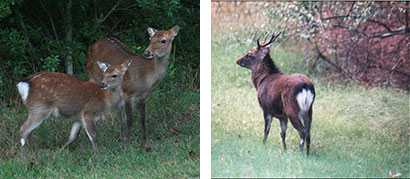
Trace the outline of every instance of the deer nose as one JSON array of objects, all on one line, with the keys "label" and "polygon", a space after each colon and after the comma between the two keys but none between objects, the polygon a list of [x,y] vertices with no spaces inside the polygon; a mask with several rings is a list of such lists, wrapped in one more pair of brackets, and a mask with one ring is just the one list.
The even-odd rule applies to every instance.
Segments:
[{"label": "deer nose", "polygon": [[150,54],[150,52],[148,51],[144,51],[144,55],[146,56],[149,56]]},{"label": "deer nose", "polygon": [[100,88],[104,88],[105,86],[105,84],[103,83],[101,83],[99,84]]}]

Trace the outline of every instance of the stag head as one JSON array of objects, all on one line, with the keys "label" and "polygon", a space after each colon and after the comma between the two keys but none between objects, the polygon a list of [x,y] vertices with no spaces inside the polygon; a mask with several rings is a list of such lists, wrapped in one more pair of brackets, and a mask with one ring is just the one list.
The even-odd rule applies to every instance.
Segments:
[{"label": "stag head", "polygon": [[270,44],[276,40],[279,36],[281,32],[275,35],[274,36],[273,32],[269,41],[266,41],[269,35],[269,33],[265,36],[264,41],[261,45],[259,41],[260,37],[261,36],[258,37],[257,42],[257,46],[255,47],[250,51],[242,57],[237,60],[237,64],[241,66],[246,68],[253,69],[258,63],[264,59],[266,55],[268,55],[270,51],[269,44]]}]

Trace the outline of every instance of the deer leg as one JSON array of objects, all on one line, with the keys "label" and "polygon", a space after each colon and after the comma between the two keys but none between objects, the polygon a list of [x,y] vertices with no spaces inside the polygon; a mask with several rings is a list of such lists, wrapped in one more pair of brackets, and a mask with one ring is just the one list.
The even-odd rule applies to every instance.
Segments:
[{"label": "deer leg", "polygon": [[144,147],[145,150],[147,151],[151,150],[150,149],[147,144],[146,139],[145,121],[145,101],[139,101],[137,105],[137,107],[139,118],[141,124],[142,132],[142,143]]},{"label": "deer leg", "polygon": [[93,146],[94,153],[98,156],[98,154],[97,137],[95,121],[93,117],[83,117],[82,120],[83,125],[86,132]]},{"label": "deer leg", "polygon": [[310,109],[308,113],[308,114],[305,115],[304,120],[305,129],[306,139],[307,156],[309,156],[310,144],[310,130],[312,118],[312,109]]},{"label": "deer leg", "polygon": [[121,139],[124,143],[126,139],[125,132],[125,128],[123,120],[127,117],[124,116],[125,114],[123,110],[124,110],[124,105],[120,103],[118,106],[118,115],[120,119],[119,119],[121,130]]},{"label": "deer leg", "polygon": [[280,135],[281,133],[282,142],[284,150],[287,150],[286,145],[285,139],[286,137],[287,124],[288,120],[287,118],[280,118],[280,123],[281,131]]},{"label": "deer leg", "polygon": [[269,115],[264,115],[265,117],[265,126],[264,135],[263,144],[265,144],[270,130],[272,119],[272,115],[267,114]]},{"label": "deer leg", "polygon": [[78,133],[81,128],[82,124],[79,122],[74,122],[74,124],[72,126],[69,138],[69,140],[63,145],[62,149],[65,149],[66,147],[77,139]]},{"label": "deer leg", "polygon": [[41,123],[44,119],[48,117],[50,113],[49,111],[41,112],[37,113],[30,111],[30,113],[28,117],[28,120],[22,125],[20,129],[21,135],[21,139],[20,141],[22,145],[22,156],[23,160],[26,160],[27,158],[28,149],[27,145],[30,145],[30,148],[32,148],[34,143],[33,144],[32,134],[33,130],[37,128]]},{"label": "deer leg", "polygon": [[297,130],[299,133],[301,139],[300,140],[299,146],[301,151],[303,151],[303,147],[305,138],[305,131],[304,127],[301,122],[301,120],[297,117],[293,116],[289,118],[291,119],[290,120],[295,129],[297,129]]},{"label": "deer leg", "polygon": [[128,148],[130,135],[131,133],[131,129],[134,119],[133,115],[133,111],[132,106],[133,106],[132,101],[128,100],[126,100],[124,104],[127,120],[127,130],[125,138],[125,148]]}]

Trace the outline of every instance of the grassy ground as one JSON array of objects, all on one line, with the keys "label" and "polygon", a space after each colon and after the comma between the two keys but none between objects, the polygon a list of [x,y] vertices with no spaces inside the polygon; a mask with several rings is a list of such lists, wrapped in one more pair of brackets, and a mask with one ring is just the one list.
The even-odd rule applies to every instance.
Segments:
[{"label": "grassy ground", "polygon": [[[228,34],[215,30],[213,25],[212,53],[212,177],[219,177],[364,177],[389,177],[389,171],[393,174],[402,173],[403,177],[410,177],[408,170],[410,166],[409,159],[409,94],[403,91],[381,88],[372,88],[368,89],[352,84],[343,85],[322,81],[318,78],[311,76],[315,85],[317,97],[313,106],[313,111],[311,156],[306,158],[306,153],[301,154],[298,149],[299,136],[293,126],[288,125],[287,138],[288,153],[284,153],[281,143],[279,121],[274,119],[266,145],[262,145],[264,123],[262,111],[257,101],[256,91],[250,81],[250,70],[239,67],[236,63],[236,59],[243,56],[255,43],[251,41],[244,43],[247,39],[235,40],[241,38],[241,34]],[[271,50],[271,55],[280,69],[286,73],[293,72],[306,73],[306,68],[301,65],[300,53],[289,52],[280,48],[276,51]]]},{"label": "grassy ground", "polygon": [[[0,176],[7,178],[29,178],[33,177],[50,178],[130,178],[138,177],[149,178],[176,178],[199,177],[199,90],[190,91],[176,88],[172,90],[158,90],[152,94],[147,105],[147,138],[152,149],[149,153],[142,149],[141,144],[140,126],[138,121],[134,123],[129,151],[125,150],[120,139],[120,129],[118,118],[109,117],[97,127],[100,152],[99,162],[93,158],[92,145],[82,128],[78,139],[65,150],[60,150],[61,146],[67,141],[70,130],[70,123],[62,119],[46,120],[34,131],[34,139],[37,151],[37,157],[27,162],[21,160],[19,137],[19,128],[26,119],[28,111],[25,107],[14,109],[3,109],[0,119]],[[181,134],[169,132],[171,128],[178,130]]]}]

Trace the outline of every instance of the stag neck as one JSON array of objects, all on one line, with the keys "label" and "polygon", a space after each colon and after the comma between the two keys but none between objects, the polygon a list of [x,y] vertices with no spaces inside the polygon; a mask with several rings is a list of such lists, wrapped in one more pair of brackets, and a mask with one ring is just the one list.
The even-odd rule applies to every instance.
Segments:
[{"label": "stag neck", "polygon": [[265,56],[265,57],[260,64],[257,65],[252,71],[251,77],[255,87],[258,88],[263,81],[268,77],[275,74],[281,75],[283,74],[276,66],[272,60],[269,54]]}]

